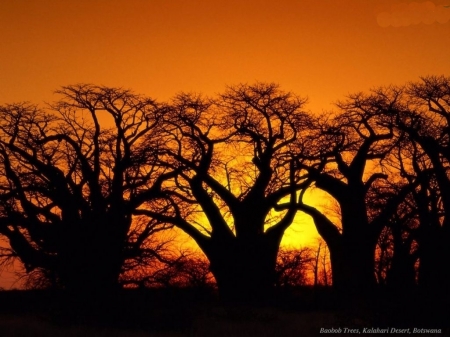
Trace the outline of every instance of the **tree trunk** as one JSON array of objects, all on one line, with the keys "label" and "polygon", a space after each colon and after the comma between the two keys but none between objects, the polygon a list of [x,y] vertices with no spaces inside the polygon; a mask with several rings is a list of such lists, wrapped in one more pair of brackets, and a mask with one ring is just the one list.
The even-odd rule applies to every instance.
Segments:
[{"label": "tree trunk", "polygon": [[374,271],[374,258],[375,244],[371,241],[367,240],[363,240],[357,237],[347,237],[343,236],[338,244],[334,244],[329,246],[332,271],[332,277],[333,287],[345,300],[361,298],[365,298],[374,289],[376,282]]},{"label": "tree trunk", "polygon": [[387,272],[386,279],[386,285],[391,289],[398,293],[405,293],[410,292],[412,288],[416,285],[416,275],[414,267],[415,262],[415,258],[411,253],[412,236],[404,240],[403,238],[401,228],[395,225],[392,229],[393,240],[394,244],[391,265]]},{"label": "tree trunk", "polygon": [[119,286],[118,281],[123,261],[123,256],[122,251],[123,243],[111,233],[103,231],[91,231],[89,234],[85,233],[78,233],[78,235],[73,235],[70,239],[66,241],[66,246],[63,253],[60,257],[61,280],[64,287],[68,290],[79,293],[86,293],[90,294],[106,292],[117,289]]},{"label": "tree trunk", "polygon": [[449,252],[448,241],[444,239],[443,230],[438,230],[431,234],[428,233],[427,237],[421,239],[419,247],[419,256],[420,260],[419,271],[419,277],[418,281],[419,285],[424,291],[437,293],[448,290],[449,285],[450,273],[448,266],[449,258]]},{"label": "tree trunk", "polygon": [[314,271],[314,287],[317,288],[318,284],[318,280],[319,262],[320,252],[321,246],[321,242],[319,242],[319,243],[315,258]]},{"label": "tree trunk", "polygon": [[216,279],[220,294],[223,300],[234,302],[263,302],[270,299],[273,293],[275,282],[275,268],[279,242],[263,234],[253,238],[235,238],[226,244],[221,244],[217,242],[211,245],[210,249],[205,252],[211,263],[211,270]]}]

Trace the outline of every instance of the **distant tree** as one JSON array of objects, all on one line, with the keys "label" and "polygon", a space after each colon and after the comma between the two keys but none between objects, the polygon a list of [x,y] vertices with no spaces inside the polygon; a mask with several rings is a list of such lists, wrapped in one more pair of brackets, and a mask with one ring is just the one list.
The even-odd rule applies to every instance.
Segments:
[{"label": "distant tree", "polygon": [[[161,165],[181,170],[180,174],[165,185],[165,202],[170,203],[170,209],[165,213],[156,210],[158,201],[149,204],[140,212],[163,222],[168,222],[180,228],[195,240],[210,262],[210,266],[222,297],[229,299],[251,300],[268,297],[276,281],[276,263],[279,245],[284,232],[292,222],[297,211],[296,204],[297,192],[306,186],[295,161],[297,151],[301,151],[304,136],[308,131],[311,117],[303,111],[305,99],[283,92],[275,84],[259,84],[253,85],[241,85],[231,88],[214,100],[205,99],[193,94],[180,94],[173,101],[171,111],[165,115],[165,142],[161,156]],[[289,203],[285,210],[278,212],[274,209],[283,200]]]},{"label": "distant tree", "polygon": [[63,88],[57,92],[62,98],[46,111],[27,103],[0,106],[0,235],[9,241],[11,254],[19,258],[28,273],[40,271],[68,289],[98,291],[117,287],[119,276],[125,262],[141,255],[143,248],[148,254],[151,247],[146,246],[146,238],[165,226],[152,220],[134,227],[135,210],[148,200],[157,196],[163,181],[173,175],[172,170],[156,165],[156,149],[161,143],[160,121],[165,108],[151,99],[137,95],[127,90],[87,85],[76,85]]},{"label": "distant tree", "polygon": [[150,270],[149,266],[143,265],[132,273],[127,273],[122,281],[125,286],[132,287],[157,288],[216,288],[216,283],[212,274],[209,268],[209,263],[207,259],[197,253],[187,252],[179,252],[172,260],[166,259],[157,263],[153,263]]},{"label": "distant tree", "polygon": [[48,269],[40,268],[36,268],[26,273],[20,270],[16,271],[17,280],[16,282],[20,288],[23,288],[27,290],[33,290],[40,289],[38,290],[60,289],[64,287],[60,280],[59,276],[56,271]]},{"label": "distant tree", "polygon": [[171,268],[173,271],[174,275],[168,278],[164,270],[158,271],[155,275],[155,279],[158,280],[166,279],[170,281],[169,285],[193,288],[215,288],[216,283],[210,269],[208,260],[202,256],[188,256],[178,260]]},{"label": "distant tree", "polygon": [[214,277],[210,270],[210,265],[206,258],[196,256],[198,257],[190,257],[181,262],[179,267],[181,276],[181,284],[188,287],[193,288],[214,288],[216,284]]},{"label": "distant tree", "polygon": [[330,257],[329,251],[324,240],[321,238],[317,240],[317,245],[313,253],[313,257],[310,262],[312,273],[313,278],[312,283],[314,287],[321,286],[328,286],[332,285],[332,277]]},{"label": "distant tree", "polygon": [[319,241],[315,255],[312,261],[313,275],[313,284],[316,288],[319,284],[319,276],[320,260],[322,245],[323,245],[322,241]]},{"label": "distant tree", "polygon": [[330,254],[329,250],[324,241],[320,241],[320,243],[323,247],[321,251],[321,254],[319,254],[320,273],[320,284],[324,286],[328,286],[332,285],[332,274],[331,269]]},{"label": "distant tree", "polygon": [[291,249],[281,248],[278,253],[276,268],[276,287],[282,288],[302,286],[308,284],[309,271],[313,257],[313,250],[307,246],[299,249]]},{"label": "distant tree", "polygon": [[177,250],[176,241],[176,235],[167,225],[163,226],[157,221],[143,216],[134,216],[133,223],[128,233],[128,237],[125,250],[126,254],[119,279],[120,286],[145,287],[153,286],[148,281],[154,274],[160,270],[166,270],[172,268],[182,259],[186,258],[186,252]]}]

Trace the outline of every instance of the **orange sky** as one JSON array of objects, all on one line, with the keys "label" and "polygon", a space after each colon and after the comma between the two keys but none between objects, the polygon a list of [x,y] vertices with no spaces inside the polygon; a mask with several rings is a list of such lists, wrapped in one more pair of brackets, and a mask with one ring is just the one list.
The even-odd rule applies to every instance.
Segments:
[{"label": "orange sky", "polygon": [[[129,88],[163,101],[179,91],[194,91],[210,94],[221,92],[225,86],[242,82],[266,81],[277,82],[286,90],[291,90],[310,99],[308,108],[315,112],[332,108],[329,104],[351,92],[364,91],[377,85],[401,84],[427,74],[450,75],[450,9],[441,6],[450,4],[450,0],[419,1],[375,0],[278,0],[63,0],[16,0],[0,2],[0,104],[26,100],[38,103],[55,99],[52,92],[60,86],[82,82]],[[306,218],[299,217],[297,225],[288,231],[285,242],[296,246],[314,241],[314,229]],[[415,8],[416,17],[408,21],[407,15],[413,15],[409,8]]]}]

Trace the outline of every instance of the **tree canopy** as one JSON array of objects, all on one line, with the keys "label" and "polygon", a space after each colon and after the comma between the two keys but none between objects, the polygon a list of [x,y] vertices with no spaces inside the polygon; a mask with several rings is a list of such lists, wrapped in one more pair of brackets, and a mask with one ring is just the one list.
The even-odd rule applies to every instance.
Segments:
[{"label": "tree canopy", "polygon": [[[2,250],[2,258],[18,257],[28,272],[40,270],[54,283],[66,288],[94,290],[117,287],[122,277],[123,284],[176,284],[180,278],[209,283],[210,275],[203,261],[167,252],[168,242],[159,240],[161,232],[176,227],[191,237],[205,255],[220,292],[225,298],[255,300],[268,296],[276,284],[291,284],[289,280],[280,281],[280,275],[292,274],[303,281],[305,273],[294,271],[290,265],[306,266],[306,261],[315,261],[317,279],[320,249],[315,258],[279,253],[281,239],[298,214],[309,214],[329,249],[333,286],[344,293],[370,291],[378,283],[400,287],[415,285],[438,291],[445,289],[450,272],[444,267],[450,259],[449,199],[450,77],[429,76],[402,86],[388,86],[350,95],[336,104],[335,111],[318,114],[306,111],[307,100],[270,83],[242,84],[230,87],[212,98],[193,93],[180,93],[164,104],[125,89],[86,85],[66,86],[57,91],[60,99],[43,109],[29,103],[8,104],[0,107],[0,231],[11,247]],[[304,193],[315,188],[324,191],[336,205],[337,216],[331,217],[317,206],[305,204]],[[167,266],[149,278],[146,274],[159,263]],[[325,267],[327,258],[320,258]]]}]

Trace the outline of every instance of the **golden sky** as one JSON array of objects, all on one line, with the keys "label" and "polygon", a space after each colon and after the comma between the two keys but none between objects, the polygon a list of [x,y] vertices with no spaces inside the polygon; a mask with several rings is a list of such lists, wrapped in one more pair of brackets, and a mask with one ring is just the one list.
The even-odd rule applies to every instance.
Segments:
[{"label": "golden sky", "polygon": [[[404,27],[381,27],[378,14],[392,12],[404,2],[392,0],[329,0],[312,1],[292,0],[105,0],[16,0],[0,2],[0,40],[2,46],[0,56],[0,103],[27,100],[35,102],[52,99],[51,93],[60,86],[82,82],[125,87],[161,99],[165,99],[180,91],[197,91],[211,94],[222,91],[225,85],[242,82],[267,81],[278,82],[285,89],[310,97],[310,108],[316,110],[327,109],[330,103],[350,92],[365,90],[373,86],[416,80],[420,75],[450,73],[450,23],[414,24]],[[450,0],[435,0],[430,4],[441,5],[450,4]]]},{"label": "golden sky", "polygon": [[[425,75],[450,75],[450,6],[450,0],[419,1],[371,0],[177,0],[13,0],[0,2],[0,104],[27,100],[37,103],[57,99],[52,94],[59,86],[84,82],[102,85],[125,87],[161,100],[167,99],[179,91],[194,91],[212,95],[223,90],[228,85],[258,81],[277,82],[285,89],[310,98],[309,109],[317,112],[330,109],[333,102],[349,93],[367,90],[378,85],[401,84]],[[292,244],[306,244],[313,239],[313,226],[304,224],[295,226],[289,231],[285,242]]]}]

